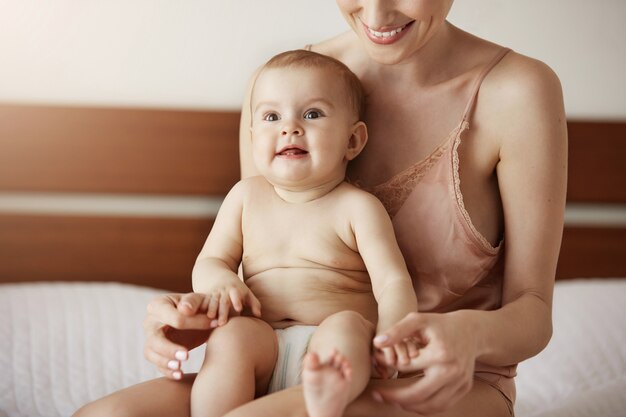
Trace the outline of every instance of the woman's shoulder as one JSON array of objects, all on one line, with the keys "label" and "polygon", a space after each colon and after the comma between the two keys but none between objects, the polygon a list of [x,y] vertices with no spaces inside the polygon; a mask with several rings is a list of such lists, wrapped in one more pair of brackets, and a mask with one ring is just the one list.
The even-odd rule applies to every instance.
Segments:
[{"label": "woman's shoulder", "polygon": [[359,50],[358,45],[358,39],[353,31],[347,31],[331,38],[307,46],[313,51],[325,55],[329,56],[347,64],[351,61],[355,60]]},{"label": "woman's shoulder", "polygon": [[[473,113],[470,122],[480,126],[486,137],[494,138],[501,146],[505,143],[527,137],[531,126],[537,130],[548,129],[554,120],[564,119],[563,95],[559,78],[550,66],[540,60],[525,55],[510,49],[504,54],[506,48],[466,33],[461,33],[457,54],[465,54],[467,65],[475,75],[481,69],[489,69],[480,85]],[[500,61],[493,61],[500,56]]]},{"label": "woman's shoulder", "polygon": [[[560,84],[555,72],[545,63],[541,61],[522,54],[510,49],[502,58],[488,73],[481,87],[481,94],[486,93],[489,89],[502,93],[525,92],[531,94],[539,92],[547,86]],[[486,67],[507,48],[452,26],[455,48],[451,55],[456,62],[461,72],[484,68]]]},{"label": "woman's shoulder", "polygon": [[[489,130],[501,138],[501,143],[519,140],[527,140],[531,129],[537,132],[549,130],[557,120],[560,124],[565,117],[564,112],[563,94],[560,81],[556,73],[544,62],[510,50],[503,58],[486,76],[481,86],[475,111],[475,118],[488,122],[482,124]],[[539,139],[541,134],[534,135]]]},{"label": "woman's shoulder", "polygon": [[[483,104],[488,105],[494,116],[500,115],[504,116],[511,115],[525,116],[535,119],[542,114],[546,116],[559,115],[563,112],[563,94],[560,81],[556,73],[544,62],[513,51],[510,51],[494,69],[488,74],[481,89],[483,96]],[[509,117],[502,117],[501,120],[507,120]]]},{"label": "woman's shoulder", "polygon": [[556,92],[560,93],[560,82],[557,75],[550,66],[540,60],[529,57],[514,51],[509,51],[498,65],[491,71],[486,80],[486,87],[494,87],[508,94],[514,94],[522,96],[527,95],[538,95],[550,94]]}]

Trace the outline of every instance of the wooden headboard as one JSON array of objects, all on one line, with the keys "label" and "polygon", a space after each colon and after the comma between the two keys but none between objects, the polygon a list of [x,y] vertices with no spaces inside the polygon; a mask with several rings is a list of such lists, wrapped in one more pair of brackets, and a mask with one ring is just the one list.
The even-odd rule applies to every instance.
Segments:
[{"label": "wooden headboard", "polygon": [[[106,108],[56,107],[0,104],[0,282],[51,281],[117,281],[178,291],[190,291],[190,276],[193,263],[212,225],[215,209],[171,213],[160,211],[139,215],[126,211],[119,213],[97,210],[99,196],[130,201],[144,197],[143,205],[157,205],[174,199],[181,205],[215,206],[239,178],[238,145],[239,112]],[[568,125],[570,142],[568,201],[573,204],[609,204],[623,208],[626,201],[626,123],[570,121]],[[626,277],[626,224],[586,224],[579,221],[566,225],[557,274],[559,278],[618,276]],[[38,203],[58,197],[66,200],[86,198],[92,200],[91,209],[78,212],[39,208]],[[7,202],[29,200],[30,208],[16,209]]]}]

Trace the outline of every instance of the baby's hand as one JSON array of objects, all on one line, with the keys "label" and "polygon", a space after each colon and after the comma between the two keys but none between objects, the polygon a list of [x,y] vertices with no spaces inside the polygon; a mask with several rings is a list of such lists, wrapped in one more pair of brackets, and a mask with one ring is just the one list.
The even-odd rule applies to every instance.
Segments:
[{"label": "baby's hand", "polygon": [[394,345],[381,349],[375,348],[374,353],[374,357],[377,364],[385,366],[388,368],[386,372],[388,375],[390,369],[400,371],[408,371],[412,369],[409,365],[411,364],[411,361],[419,356],[419,350],[422,346],[416,339],[406,339]]},{"label": "baby's hand", "polygon": [[245,306],[249,307],[253,315],[257,317],[261,317],[261,305],[259,301],[246,285],[239,280],[233,278],[233,282],[216,287],[209,293],[207,293],[207,315],[211,320],[211,327],[214,328],[226,324],[232,308],[235,314],[239,315],[243,310]]}]

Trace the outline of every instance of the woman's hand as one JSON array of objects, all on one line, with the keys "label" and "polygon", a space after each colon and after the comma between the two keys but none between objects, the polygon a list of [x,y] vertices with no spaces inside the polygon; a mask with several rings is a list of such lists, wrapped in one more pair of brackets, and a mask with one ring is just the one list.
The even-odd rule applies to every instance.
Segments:
[{"label": "woman's hand", "polygon": [[476,340],[470,324],[461,311],[447,314],[425,313],[411,313],[388,330],[374,339],[375,348],[382,349],[406,340],[417,341],[422,347],[417,355],[409,359],[409,365],[398,364],[401,371],[423,371],[424,376],[411,385],[403,388],[390,388],[377,390],[374,395],[377,400],[397,404],[405,410],[426,414],[441,412],[462,398],[472,387],[475,362],[477,355]]},{"label": "woman's hand", "polygon": [[149,361],[157,366],[166,377],[177,380],[182,379],[181,362],[188,359],[190,350],[202,344],[207,340],[211,327],[211,320],[207,316],[209,299],[205,294],[191,293],[185,294],[171,294],[159,296],[148,304],[146,317],[143,324],[145,336],[144,356]]}]

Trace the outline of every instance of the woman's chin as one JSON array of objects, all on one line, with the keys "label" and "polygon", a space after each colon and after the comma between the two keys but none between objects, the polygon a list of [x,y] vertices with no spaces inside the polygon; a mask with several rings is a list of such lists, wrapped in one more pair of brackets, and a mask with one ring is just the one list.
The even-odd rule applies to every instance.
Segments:
[{"label": "woman's chin", "polygon": [[400,48],[383,45],[379,45],[375,44],[370,41],[367,47],[369,58],[381,65],[396,65],[407,59],[411,52],[404,48]]}]

